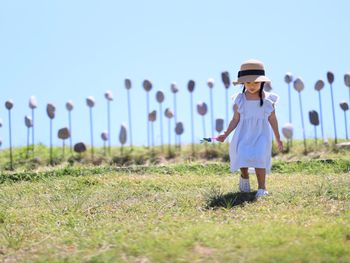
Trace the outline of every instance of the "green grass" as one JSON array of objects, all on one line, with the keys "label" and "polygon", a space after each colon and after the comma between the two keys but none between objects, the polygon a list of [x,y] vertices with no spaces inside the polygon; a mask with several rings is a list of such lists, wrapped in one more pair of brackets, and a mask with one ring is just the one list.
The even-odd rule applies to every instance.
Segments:
[{"label": "green grass", "polygon": [[[77,167],[95,165],[93,166],[108,165],[121,167],[136,166],[150,166],[162,164],[166,164],[183,163],[197,161],[212,161],[229,162],[228,143],[217,143],[204,145],[198,144],[194,145],[195,152],[192,152],[192,145],[184,145],[180,148],[176,148],[172,146],[170,152],[167,145],[165,145],[163,151],[160,146],[150,149],[141,146],[130,148],[125,146],[122,152],[120,147],[112,147],[110,155],[104,155],[104,148],[94,148],[94,158],[92,159],[89,147],[86,152],[82,154],[70,153],[69,147],[66,147],[64,156],[63,156],[61,147],[54,147],[52,165],[50,161],[49,148],[41,144],[35,146],[34,156],[31,150],[27,159],[27,147],[13,148],[13,171],[31,171],[36,170],[50,166],[57,167],[64,167],[68,165]],[[293,146],[288,147],[285,141],[285,149],[283,153],[278,153],[274,142],[271,155],[277,160],[290,162],[304,160],[317,160],[345,158],[348,151],[337,149],[333,140],[329,140],[329,145],[322,144],[320,140],[315,144],[315,140],[307,139],[307,151],[305,151],[303,141],[297,140],[293,140]],[[0,171],[11,171],[10,158],[8,149],[0,150]],[[338,142],[343,142],[343,139],[339,139]]]},{"label": "green grass", "polygon": [[[49,178],[68,176],[78,177],[82,176],[97,175],[109,173],[120,174],[138,174],[142,175],[150,173],[153,174],[160,174],[171,175],[185,173],[193,173],[205,175],[212,174],[220,175],[225,174],[229,171],[229,163],[221,162],[220,163],[211,161],[212,162],[194,162],[175,164],[144,166],[134,166],[122,167],[107,165],[98,166],[86,165],[78,165],[74,166],[70,165],[55,167],[48,167],[30,170],[4,171],[0,172],[0,184],[7,182],[30,181],[43,180]],[[346,173],[350,172],[350,159],[344,158],[335,158],[337,159],[306,160],[294,161],[274,160],[272,166],[272,172],[285,174],[294,173],[312,174],[316,171],[320,174],[324,175],[330,173]]]},{"label": "green grass", "polygon": [[[158,166],[149,165],[128,167],[64,165],[52,168],[39,168],[33,171],[21,169],[12,172],[6,171],[1,172],[0,197],[0,260],[11,262],[17,261],[36,262],[235,262],[350,262],[350,190],[349,159],[341,153],[330,158],[290,160],[286,161],[289,157],[275,159],[273,163],[273,173],[268,176],[267,183],[270,196],[256,201],[253,194],[237,193],[238,174],[230,174],[228,162],[188,163]],[[256,191],[256,178],[251,176],[252,189]]]}]

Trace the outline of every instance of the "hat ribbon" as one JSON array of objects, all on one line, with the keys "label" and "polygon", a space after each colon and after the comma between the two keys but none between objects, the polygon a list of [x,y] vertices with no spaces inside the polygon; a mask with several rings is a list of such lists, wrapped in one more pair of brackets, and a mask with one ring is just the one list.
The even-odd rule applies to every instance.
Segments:
[{"label": "hat ribbon", "polygon": [[242,70],[244,71],[239,71],[238,74],[238,78],[241,77],[250,75],[254,75],[265,76],[265,71],[263,70]]}]

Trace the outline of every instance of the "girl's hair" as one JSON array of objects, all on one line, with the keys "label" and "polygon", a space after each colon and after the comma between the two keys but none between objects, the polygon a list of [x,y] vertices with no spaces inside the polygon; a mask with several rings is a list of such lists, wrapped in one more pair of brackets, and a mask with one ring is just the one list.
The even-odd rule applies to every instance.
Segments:
[{"label": "girl's hair", "polygon": [[[264,87],[264,83],[266,82],[261,82],[260,87],[259,93],[260,101],[260,106],[264,105],[263,104],[262,93]],[[244,85],[243,84],[243,89],[242,93],[244,93],[246,89]]]}]

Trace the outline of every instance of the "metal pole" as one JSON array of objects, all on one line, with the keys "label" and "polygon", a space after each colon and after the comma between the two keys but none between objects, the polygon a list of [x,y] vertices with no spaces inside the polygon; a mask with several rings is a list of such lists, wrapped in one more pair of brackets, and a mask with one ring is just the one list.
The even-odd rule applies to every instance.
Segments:
[{"label": "metal pole", "polygon": [[150,131],[149,122],[148,118],[149,112],[149,93],[148,91],[146,97],[147,95],[147,134],[148,148],[150,147],[150,133],[149,135]]},{"label": "metal pole", "polygon": [[129,89],[127,90],[128,106],[128,114],[129,120],[130,136],[130,147],[134,146],[133,145],[132,138],[132,129],[131,114],[131,110],[130,95]]},{"label": "metal pole", "polygon": [[53,155],[52,150],[52,119],[50,119],[50,165],[53,165],[53,161],[52,156]]},{"label": "metal pole", "polygon": [[[203,132],[203,138],[206,137],[206,133],[205,120],[205,116],[202,116],[202,120]],[[205,145],[205,151],[207,155],[207,145],[205,142],[204,147]]]},{"label": "metal pole", "polygon": [[226,95],[226,125],[227,127],[229,123],[228,122],[228,114],[229,110],[228,95],[228,89],[225,89]]},{"label": "metal pole", "polygon": [[34,137],[35,139],[34,132],[34,126],[35,128],[34,124],[35,126],[34,115],[34,109],[32,109],[32,149],[33,159],[34,157]]},{"label": "metal pole", "polygon": [[91,157],[93,160],[94,156],[94,149],[92,148],[94,148],[93,144],[94,146],[93,139],[93,124],[92,111],[92,107],[89,107],[90,115],[90,126],[91,142]]},{"label": "metal pole", "polygon": [[299,92],[298,91],[299,95],[299,100],[300,110],[302,125],[303,136],[304,142],[304,144],[305,154],[307,150],[306,145],[306,140],[305,129],[304,124],[303,113],[302,104],[301,97],[301,93]]},{"label": "metal pole", "polygon": [[63,138],[62,142],[63,140],[62,145],[62,154],[64,160],[65,157],[65,141]]},{"label": "metal pole", "polygon": [[192,132],[191,130],[192,136],[192,153],[194,153],[194,125],[193,110],[193,95],[191,91],[190,95],[190,99],[191,111],[191,124]]},{"label": "metal pole", "polygon": [[317,145],[317,132],[316,125],[314,125],[314,129],[315,141],[315,145]]},{"label": "metal pole", "polygon": [[206,137],[206,131],[205,122],[205,118],[206,117],[202,116],[202,121],[203,133],[203,137]]},{"label": "metal pole", "polygon": [[159,113],[160,117],[160,125],[161,141],[161,150],[163,153],[163,116],[162,111],[163,113],[162,108],[162,103],[159,103],[160,107],[159,105],[160,111],[159,110],[160,115]]},{"label": "metal pole", "polygon": [[334,128],[335,138],[335,143],[337,143],[337,132],[336,127],[335,112],[334,106],[333,91],[332,84],[330,84],[331,92],[332,105],[333,119]]},{"label": "metal pole", "polygon": [[212,88],[210,88],[210,95],[211,111],[211,134],[213,138],[214,136],[214,120],[213,101]]},{"label": "metal pole", "polygon": [[[177,109],[176,105],[177,107],[176,102],[176,93],[174,93],[174,127],[176,127],[177,121]],[[178,136],[175,132],[174,140],[175,138],[175,147],[177,146]]]},{"label": "metal pole", "polygon": [[[291,86],[289,82],[288,84],[288,92],[289,108],[289,123],[293,124],[292,123],[292,111],[291,96]],[[290,140],[290,144],[292,147],[293,143],[293,138],[291,138]]]},{"label": "metal pole", "polygon": [[346,140],[348,140],[348,135],[347,124],[346,111],[344,111],[345,126],[346,134]]},{"label": "metal pole", "polygon": [[151,124],[151,131],[152,145],[152,149],[154,146],[154,126],[152,121]]},{"label": "metal pole", "polygon": [[13,170],[13,161],[12,146],[12,135],[11,120],[11,112],[9,109],[9,115],[8,113],[9,119],[9,138],[10,154],[10,169]]},{"label": "metal pole", "polygon": [[288,91],[289,107],[289,123],[292,123],[292,115],[291,100],[291,86],[289,82],[288,85]]},{"label": "metal pole", "polygon": [[30,140],[30,129],[28,126],[27,131],[27,145],[26,158],[28,159],[29,158],[29,154]]},{"label": "metal pole", "polygon": [[68,111],[69,125],[70,137],[69,135],[70,146],[70,150],[71,154],[73,152],[72,137],[72,130],[71,117],[71,113],[72,112]]},{"label": "metal pole", "polygon": [[321,97],[321,93],[319,90],[318,94],[319,92],[319,101],[320,113],[321,127],[322,139],[324,142],[324,136],[323,123],[323,119],[322,108]]},{"label": "metal pole", "polygon": [[[111,129],[110,125],[111,127],[110,122],[110,102],[111,101],[107,100],[107,107],[108,117],[107,115],[108,121],[107,119],[108,123],[108,150],[110,156],[111,153]],[[106,156],[106,153],[105,154]]]},{"label": "metal pole", "polygon": [[171,120],[169,117],[168,122],[168,148],[169,154],[170,156],[171,148]]}]

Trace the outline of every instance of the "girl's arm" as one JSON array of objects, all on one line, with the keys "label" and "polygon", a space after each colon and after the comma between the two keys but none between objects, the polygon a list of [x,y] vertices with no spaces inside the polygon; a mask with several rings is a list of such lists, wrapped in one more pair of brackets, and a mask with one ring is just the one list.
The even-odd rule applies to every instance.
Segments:
[{"label": "girl's arm", "polygon": [[225,140],[229,135],[237,126],[240,120],[240,114],[237,109],[238,109],[238,106],[236,104],[234,107],[234,115],[230,122],[228,127],[224,133],[218,136],[217,139],[217,140],[221,142],[225,141]]},{"label": "girl's arm", "polygon": [[283,149],[283,144],[280,138],[280,136],[278,126],[278,122],[276,116],[275,111],[273,111],[268,118],[268,120],[272,128],[278,145],[278,148],[281,152]]}]

